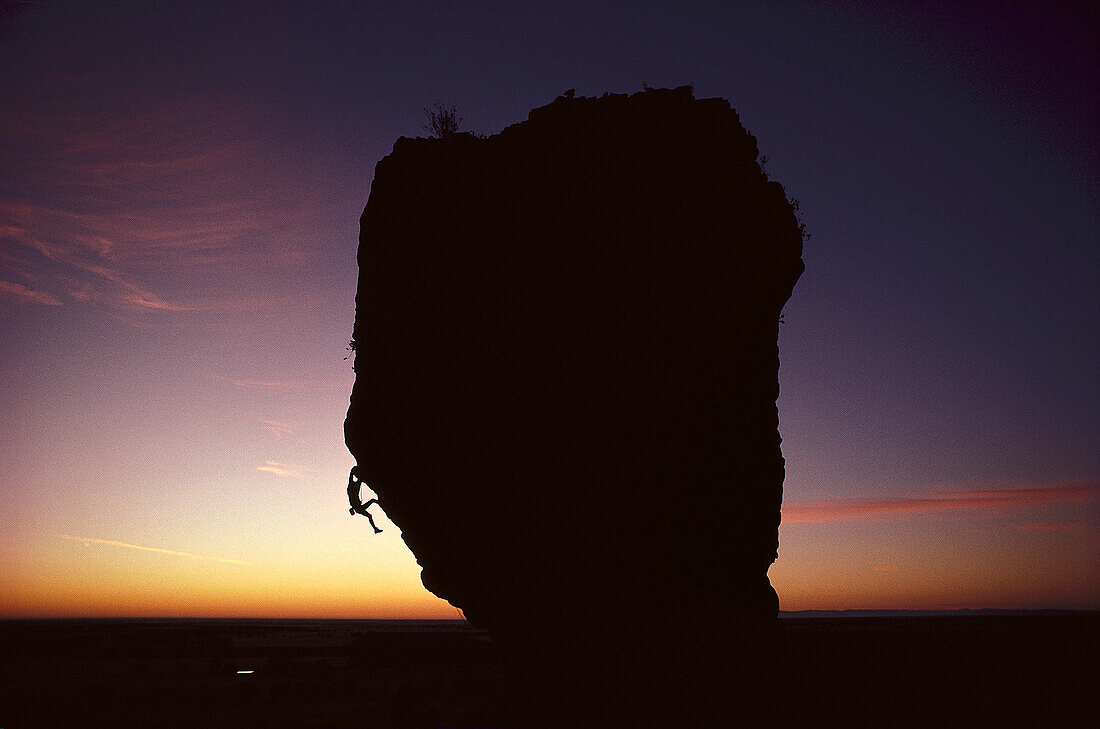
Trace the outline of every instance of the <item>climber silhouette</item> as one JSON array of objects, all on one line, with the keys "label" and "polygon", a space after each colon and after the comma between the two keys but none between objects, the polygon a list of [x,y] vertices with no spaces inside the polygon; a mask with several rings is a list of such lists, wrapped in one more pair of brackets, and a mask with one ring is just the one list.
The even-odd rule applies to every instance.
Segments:
[{"label": "climber silhouette", "polygon": [[350,472],[347,490],[350,505],[349,514],[353,515],[357,513],[361,514],[366,517],[369,521],[376,534],[383,531],[376,526],[372,515],[367,510],[370,505],[378,502],[378,498],[373,498],[364,503],[360,498],[360,489],[363,482],[358,473],[357,466],[353,466]]}]

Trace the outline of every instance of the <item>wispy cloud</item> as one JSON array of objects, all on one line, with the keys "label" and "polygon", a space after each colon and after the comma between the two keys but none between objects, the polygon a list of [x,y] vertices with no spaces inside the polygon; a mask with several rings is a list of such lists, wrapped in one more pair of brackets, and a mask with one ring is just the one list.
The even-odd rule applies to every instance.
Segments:
[{"label": "wispy cloud", "polygon": [[[0,200],[0,246],[26,270],[35,270],[48,285],[28,288],[59,304],[98,304],[147,312],[237,311],[271,307],[271,301],[256,296],[270,276],[292,275],[331,239],[340,226],[335,211],[343,206],[323,179],[306,180],[293,172],[296,160],[284,155],[266,154],[263,145],[272,143],[250,109],[231,96],[212,94],[164,101],[152,100],[104,114],[81,110],[44,112],[16,104],[0,110],[0,127],[8,132],[0,147],[5,156],[5,174],[20,195]],[[8,290],[4,296],[27,303],[45,303],[46,299]],[[235,269],[235,277],[209,275]],[[242,286],[244,275],[256,278]]]},{"label": "wispy cloud", "polygon": [[84,270],[118,285],[121,290],[117,295],[117,302],[137,308],[167,311],[193,311],[198,307],[186,305],[170,303],[148,290],[129,280],[120,273],[105,266],[97,265],[85,265]]},{"label": "wispy cloud", "polygon": [[22,300],[27,302],[52,306],[59,306],[63,303],[49,294],[42,292],[33,290],[23,285],[18,283],[0,280],[0,298],[7,296]]},{"label": "wispy cloud", "polygon": [[239,565],[251,565],[247,561],[213,557],[186,552],[131,544],[119,541],[85,537],[80,537],[63,534],[57,534],[62,539],[82,543],[86,545],[95,544],[125,548],[202,560]]},{"label": "wispy cloud", "polygon": [[283,436],[296,433],[298,429],[291,425],[273,420],[256,418],[262,429],[272,434],[276,440],[281,440]]},{"label": "wispy cloud", "polygon": [[1073,533],[1078,531],[1080,526],[1079,522],[1064,523],[1034,522],[1016,525],[1016,529],[1022,531],[1047,531]]},{"label": "wispy cloud", "polygon": [[992,488],[969,490],[938,490],[919,495],[884,498],[860,498],[829,500],[788,502],[783,505],[783,523],[788,524],[841,521],[951,510],[980,510],[993,512],[1031,507],[1058,502],[1079,501],[1100,498],[1100,481],[1083,481],[1023,487]]},{"label": "wispy cloud", "polygon": [[280,476],[296,478],[304,477],[304,475],[298,471],[298,467],[288,464],[284,464],[272,461],[265,461],[264,465],[255,467],[257,471],[268,472]]},{"label": "wispy cloud", "polygon": [[[136,274],[126,270],[133,267],[132,261],[117,260],[116,241],[111,239],[109,232],[102,234],[94,230],[94,217],[62,213],[31,204],[0,200],[0,215],[18,221],[19,225],[7,225],[0,229],[0,239],[23,268],[36,268],[41,271],[60,288],[68,288],[73,300],[85,302],[98,301],[128,308],[167,311],[193,311],[198,307],[168,301],[135,281]],[[16,246],[26,251],[22,256],[15,256]],[[63,303],[56,297],[50,296],[59,305]],[[103,225],[118,225],[117,220]]]},{"label": "wispy cloud", "polygon": [[331,388],[315,382],[296,380],[265,380],[250,378],[233,378],[215,374],[208,375],[213,380],[227,383],[242,389],[248,389],[287,392],[297,391],[302,392],[312,392]]}]

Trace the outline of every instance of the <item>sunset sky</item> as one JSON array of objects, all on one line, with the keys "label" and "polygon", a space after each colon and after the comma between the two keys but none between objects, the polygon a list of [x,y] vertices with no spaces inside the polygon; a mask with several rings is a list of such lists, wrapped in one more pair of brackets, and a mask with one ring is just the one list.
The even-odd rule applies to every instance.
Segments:
[{"label": "sunset sky", "polygon": [[376,165],[399,136],[423,135],[423,109],[437,99],[456,103],[467,130],[493,134],[572,87],[582,96],[694,83],[697,97],[727,97],[768,158],[766,169],[798,200],[809,231],[805,269],[781,326],[780,423],[787,469],[780,557],[769,573],[785,609],[1100,608],[1100,360],[1098,300],[1097,14],[1007,2],[989,14],[960,3],[786,3],[610,3],[589,1],[557,4],[397,2],[302,3],[5,3],[0,21],[0,616],[458,617],[457,610],[423,590],[414,558],[384,515],[381,536],[347,511],[345,484],[352,463],[341,429],[354,376],[346,352],[354,314],[358,223]]}]

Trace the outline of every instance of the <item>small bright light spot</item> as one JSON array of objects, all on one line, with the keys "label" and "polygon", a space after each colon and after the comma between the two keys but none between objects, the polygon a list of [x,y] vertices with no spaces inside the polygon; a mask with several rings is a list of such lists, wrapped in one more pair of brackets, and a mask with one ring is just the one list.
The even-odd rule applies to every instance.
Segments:
[{"label": "small bright light spot", "polygon": [[255,670],[239,670],[235,672],[239,675],[244,674],[253,674]]}]

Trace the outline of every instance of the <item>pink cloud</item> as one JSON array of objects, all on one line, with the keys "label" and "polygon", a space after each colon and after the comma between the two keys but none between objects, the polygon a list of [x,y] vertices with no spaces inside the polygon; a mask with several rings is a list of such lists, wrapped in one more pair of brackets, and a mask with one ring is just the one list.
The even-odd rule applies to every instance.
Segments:
[{"label": "pink cloud", "polygon": [[[170,312],[240,312],[270,309],[276,300],[269,296],[245,296],[215,297],[207,295],[194,302],[173,301],[155,292],[147,285],[138,282],[138,277],[155,278],[155,274],[144,272],[150,268],[164,269],[163,261],[168,257],[181,263],[180,269],[216,265],[228,268],[228,262],[211,253],[212,249],[197,246],[180,258],[152,239],[139,247],[132,238],[121,237],[113,240],[95,233],[80,233],[77,225],[65,221],[73,216],[0,199],[0,215],[49,218],[54,216],[63,221],[58,228],[68,230],[52,236],[50,226],[40,227],[45,237],[33,233],[25,226],[9,225],[0,227],[0,239],[16,244],[5,249],[6,263],[13,269],[35,268],[68,292],[73,300],[85,303],[99,302],[127,309]],[[41,256],[37,265],[28,251]],[[18,255],[18,248],[24,249],[24,254]],[[237,264],[245,265],[243,257]]]},{"label": "pink cloud", "polygon": [[[272,307],[272,289],[263,285],[271,275],[294,276],[304,263],[330,243],[345,205],[325,178],[307,179],[292,158],[267,153],[268,134],[234,97],[213,95],[150,103],[134,114],[46,113],[16,106],[0,110],[0,125],[9,131],[15,151],[12,167],[27,198],[0,200],[0,244],[20,268],[35,271],[52,285],[67,279],[67,286],[50,285],[51,290],[71,290],[73,302],[155,312],[253,311]],[[236,270],[234,280],[208,272]]]},{"label": "pink cloud", "polygon": [[1029,523],[1016,525],[1016,529],[1023,531],[1039,531],[1074,532],[1078,531],[1079,524],[1075,522],[1067,524],[1042,522],[1033,522]]},{"label": "pink cloud", "polygon": [[[45,237],[34,234],[26,225],[8,225],[0,229],[0,238],[19,244],[36,252],[54,264],[51,269],[55,281],[76,281],[76,285],[69,287],[77,301],[105,300],[120,306],[143,309],[182,311],[195,310],[193,306],[171,303],[137,283],[112,260],[113,243],[102,236],[70,232],[66,243],[57,243],[67,236]],[[10,214],[18,219],[42,216],[42,210],[25,204],[0,201],[0,214]],[[21,263],[30,267],[33,263],[24,259]],[[63,213],[59,217],[73,217]]]},{"label": "pink cloud", "polygon": [[278,476],[297,478],[303,477],[303,474],[298,471],[296,466],[270,461],[266,461],[263,465],[255,467],[257,471],[268,472]]},{"label": "pink cloud", "polygon": [[317,383],[305,381],[284,381],[264,380],[249,378],[232,378],[213,374],[208,376],[214,380],[227,383],[239,388],[261,390],[287,392],[312,392],[331,388]]},{"label": "pink cloud", "polygon": [[53,306],[60,306],[62,302],[47,293],[38,291],[34,291],[23,285],[18,283],[0,280],[0,296],[7,296],[31,303]]},{"label": "pink cloud", "polygon": [[268,419],[256,419],[260,423],[262,429],[272,434],[276,440],[281,440],[283,436],[297,432],[297,428],[291,425]]},{"label": "pink cloud", "polygon": [[782,506],[783,524],[841,521],[951,510],[972,510],[995,511],[1024,508],[1059,502],[1090,500],[1100,497],[1100,481],[1083,481],[1027,487],[940,491],[932,491],[922,495],[881,498],[862,498],[787,502]]}]

